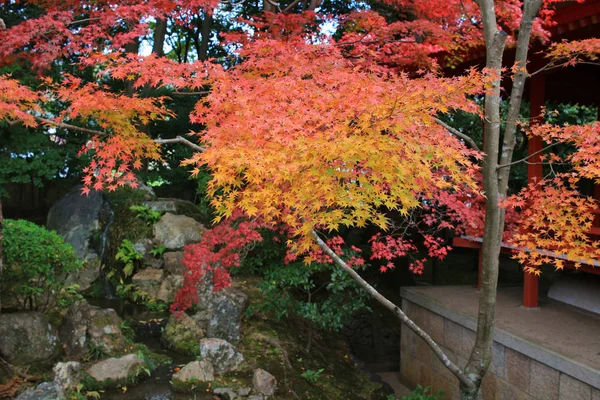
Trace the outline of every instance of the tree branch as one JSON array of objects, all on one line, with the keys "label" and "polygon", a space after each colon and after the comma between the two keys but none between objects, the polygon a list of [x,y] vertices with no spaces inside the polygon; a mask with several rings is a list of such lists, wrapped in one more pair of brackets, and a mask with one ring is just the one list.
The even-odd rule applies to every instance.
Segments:
[{"label": "tree branch", "polygon": [[[48,119],[42,117],[34,116],[35,119],[45,124],[72,130],[80,131],[81,132],[96,135],[105,136],[109,135],[105,132],[91,129],[69,124],[59,122]],[[197,151],[202,152],[206,149],[186,139],[181,136],[176,137],[171,139],[155,139],[154,142],[160,144],[174,143],[178,143],[183,144]],[[14,121],[9,121],[9,125],[15,125],[23,121],[16,120]]]},{"label": "tree branch", "polygon": [[467,377],[457,365],[453,363],[432,338],[412,321],[400,308],[386,298],[367,282],[353,269],[344,262],[318,235],[313,229],[310,234],[322,250],[332,259],[334,263],[348,274],[364,289],[383,306],[395,314],[397,318],[420,337],[431,349],[438,358],[459,380],[465,386],[471,388],[475,388],[475,384]]},{"label": "tree branch", "polygon": [[505,168],[522,162],[526,162],[526,160],[538,154],[542,153],[552,147],[560,143],[561,142],[555,142],[523,158],[506,164],[502,164],[497,166],[497,169]]},{"label": "tree branch", "polygon": [[434,117],[434,121],[446,129],[450,133],[462,139],[472,148],[476,150],[481,151],[473,139],[454,128],[448,125],[439,119]]},{"label": "tree branch", "polygon": [[181,136],[177,136],[176,138],[168,139],[157,139],[153,141],[156,143],[162,144],[173,143],[180,143],[185,145],[195,150],[200,152],[204,152],[206,149],[186,139]]}]

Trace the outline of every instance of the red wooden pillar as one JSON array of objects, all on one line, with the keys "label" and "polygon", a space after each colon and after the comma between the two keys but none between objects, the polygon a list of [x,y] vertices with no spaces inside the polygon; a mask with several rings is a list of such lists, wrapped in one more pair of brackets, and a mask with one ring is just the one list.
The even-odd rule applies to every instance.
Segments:
[{"label": "red wooden pillar", "polygon": [[[545,102],[545,77],[541,74],[532,76],[530,84],[530,116],[532,124],[544,122],[533,118],[539,117]],[[524,272],[524,282],[523,307],[533,308],[538,307],[539,283],[539,277],[531,273]],[[528,171],[528,183],[534,182],[542,178],[543,173],[540,155],[536,155],[529,158]],[[528,141],[528,154],[533,154],[543,148],[543,143],[541,137],[530,137]]]}]

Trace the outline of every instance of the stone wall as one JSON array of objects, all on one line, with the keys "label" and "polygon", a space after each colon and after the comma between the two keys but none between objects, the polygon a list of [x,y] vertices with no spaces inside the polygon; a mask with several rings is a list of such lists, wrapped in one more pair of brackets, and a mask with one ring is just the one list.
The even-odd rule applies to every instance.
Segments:
[{"label": "stone wall", "polygon": [[[484,400],[600,400],[600,391],[598,387],[598,376],[573,367],[567,362],[558,362],[555,354],[541,354],[539,346],[524,350],[523,343],[518,342],[513,346],[514,337],[499,338],[497,333],[493,349],[493,360],[490,370],[483,381],[482,389]],[[458,388],[458,380],[447,370],[423,341],[407,328],[403,326],[401,336],[401,376],[406,384],[413,387],[417,385],[429,386],[436,392],[442,390],[445,394],[444,399],[459,399]],[[444,316],[407,299],[403,292],[403,309],[414,322],[425,330],[442,348],[453,362],[464,368],[475,339],[474,324],[462,320],[466,318],[458,313],[454,319],[448,312]],[[585,379],[586,383],[572,376],[573,374]],[[571,376],[568,372],[574,372]]]}]

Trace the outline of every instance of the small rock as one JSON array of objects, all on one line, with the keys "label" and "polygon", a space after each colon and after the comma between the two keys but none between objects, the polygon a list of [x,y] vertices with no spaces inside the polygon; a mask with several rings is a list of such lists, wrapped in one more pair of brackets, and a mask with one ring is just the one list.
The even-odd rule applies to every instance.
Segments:
[{"label": "small rock", "polygon": [[231,388],[217,388],[213,390],[213,394],[218,396],[223,399],[228,400],[236,400],[239,398],[236,392]]},{"label": "small rock", "polygon": [[164,262],[164,268],[168,273],[176,275],[181,275],[185,273],[186,269],[183,263],[184,251],[177,251],[175,252],[167,252],[163,254]]},{"label": "small rock", "polygon": [[232,371],[235,371],[239,369],[241,365],[245,360],[243,355],[230,343],[222,339],[211,338],[209,339],[202,339],[200,342],[200,355],[201,359],[210,362],[213,366],[216,374]]},{"label": "small rock", "polygon": [[132,282],[145,292],[152,297],[157,298],[163,278],[164,274],[163,270],[154,268],[147,268],[142,270],[135,274],[132,278]]},{"label": "small rock", "polygon": [[157,299],[164,302],[168,304],[173,303],[176,295],[179,290],[182,286],[183,282],[183,275],[170,275],[165,278],[161,284],[157,297]]},{"label": "small rock", "polygon": [[60,388],[55,382],[45,382],[38,385],[36,389],[29,389],[18,396],[15,400],[61,400],[66,399]]},{"label": "small rock", "polygon": [[239,388],[237,392],[239,396],[246,397],[250,395],[252,389],[250,388]]},{"label": "small rock", "polygon": [[185,383],[189,381],[195,380],[203,382],[210,382],[214,380],[214,371],[213,366],[209,362],[203,361],[195,361],[189,363],[183,367],[180,371],[173,375],[173,381],[179,381]]},{"label": "small rock", "polygon": [[25,312],[19,313],[0,314],[0,353],[7,362],[17,365],[30,365],[36,363],[41,363],[48,362],[57,357],[60,350],[58,337],[58,333],[48,320],[45,315],[37,312]]},{"label": "small rock", "polygon": [[184,245],[199,242],[202,236],[202,233],[206,230],[204,226],[192,218],[181,215],[175,215],[167,212],[153,227],[153,234],[157,242],[169,249],[182,249]]},{"label": "small rock", "polygon": [[162,335],[162,340],[166,346],[182,354],[197,354],[199,343],[202,338],[204,338],[204,332],[188,314],[184,313],[171,314]]},{"label": "small rock", "polygon": [[140,359],[136,356],[138,355],[130,354],[119,358],[110,358],[99,362],[91,366],[87,371],[88,374],[98,382],[102,383],[110,380],[112,384],[125,381],[131,376],[138,372],[138,369],[145,363]]},{"label": "small rock", "polygon": [[256,395],[252,395],[247,398],[247,400],[264,400],[264,396],[262,394],[258,394]]},{"label": "small rock", "polygon": [[253,386],[255,390],[259,393],[269,396],[274,395],[277,384],[277,381],[275,377],[266,371],[262,369],[257,369],[254,373],[252,380]]},{"label": "small rock", "polygon": [[79,383],[80,377],[81,363],[73,361],[67,362],[60,362],[55,365],[53,369],[54,375],[54,383],[63,391],[73,389],[75,389]]},{"label": "small rock", "polygon": [[152,268],[159,269],[163,267],[164,263],[162,257],[156,257],[151,253],[154,247],[151,239],[146,238],[138,240],[133,246],[136,251],[144,256],[144,260],[143,261],[144,265],[148,266]]}]

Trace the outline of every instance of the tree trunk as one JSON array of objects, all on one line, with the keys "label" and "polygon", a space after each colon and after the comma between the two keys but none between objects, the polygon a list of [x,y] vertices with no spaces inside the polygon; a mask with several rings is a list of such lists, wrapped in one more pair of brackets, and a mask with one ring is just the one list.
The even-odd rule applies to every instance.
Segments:
[{"label": "tree trunk", "polygon": [[[3,219],[2,202],[0,197],[0,277],[2,276],[3,270],[3,246],[2,248],[3,240]],[[1,314],[2,306],[2,283],[0,279],[0,312]]]},{"label": "tree trunk", "polygon": [[157,19],[154,33],[152,54],[153,53],[159,56],[164,56],[164,45],[167,27],[167,21],[164,19]]},{"label": "tree trunk", "polygon": [[486,45],[486,68],[495,74],[492,89],[485,94],[484,131],[485,136],[484,147],[483,184],[486,197],[486,212],[482,251],[482,268],[480,286],[478,319],[475,343],[464,371],[475,384],[476,390],[461,384],[461,399],[466,400],[481,399],[480,389],[482,380],[486,373],[492,360],[492,348],[494,335],[499,259],[505,220],[504,210],[500,206],[500,201],[506,197],[508,188],[509,167],[498,169],[499,157],[502,164],[509,162],[512,158],[516,137],[516,129],[526,75],[526,64],[532,24],[541,4],[541,0],[526,0],[517,45],[516,62],[520,69],[515,76],[509,104],[509,112],[503,145],[500,150],[500,102],[501,78],[500,74],[507,35],[503,32],[498,30],[493,0],[480,0],[480,5]]},{"label": "tree trunk", "polygon": [[209,45],[211,31],[212,29],[213,17],[212,13],[206,12],[202,24],[202,38],[200,43],[198,56],[200,61],[204,61],[208,59]]}]

